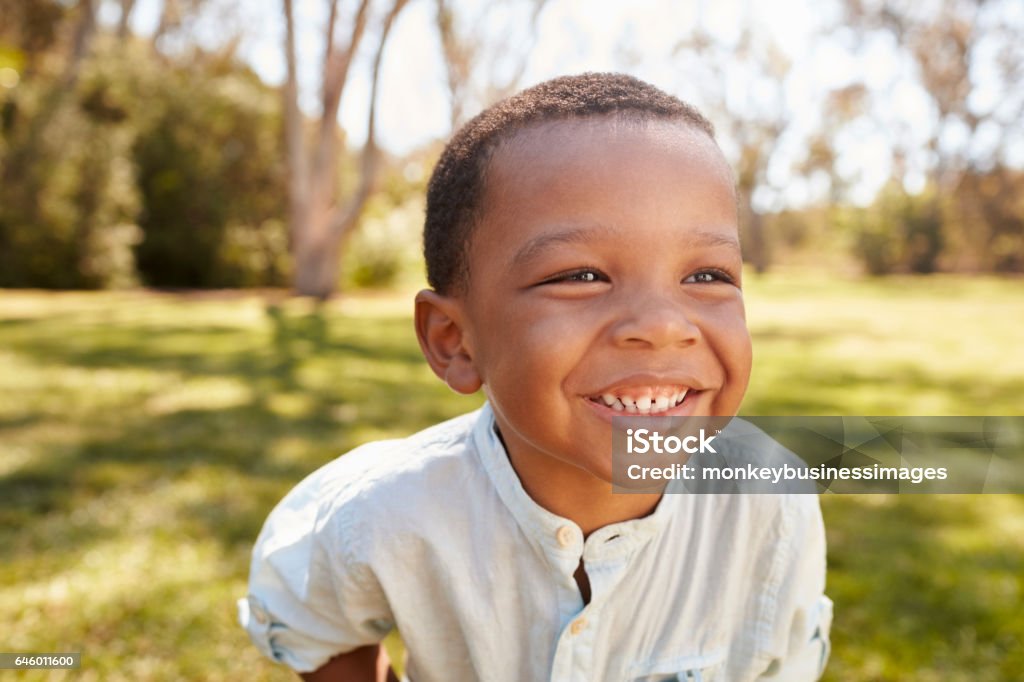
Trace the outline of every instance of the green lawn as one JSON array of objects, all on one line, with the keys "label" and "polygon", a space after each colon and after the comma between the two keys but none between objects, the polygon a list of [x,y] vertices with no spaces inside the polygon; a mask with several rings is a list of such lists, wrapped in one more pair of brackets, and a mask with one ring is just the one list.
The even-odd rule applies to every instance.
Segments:
[{"label": "green lawn", "polygon": [[[301,300],[271,306],[261,294],[50,293],[0,290],[0,651],[82,651],[85,662],[79,673],[22,673],[16,679],[134,680],[219,679],[290,680],[292,675],[262,659],[235,622],[234,598],[244,594],[250,546],[271,506],[306,473],[363,441],[408,433],[477,406],[481,399],[455,396],[428,372],[411,331],[409,295],[359,295],[334,301],[317,313]],[[749,319],[755,338],[755,370],[744,413],[756,414],[1024,414],[1024,282],[945,278],[851,282],[788,274],[748,282]],[[837,604],[829,680],[1020,680],[1024,673],[1024,498],[1008,496],[824,497],[830,547],[829,592]]]}]

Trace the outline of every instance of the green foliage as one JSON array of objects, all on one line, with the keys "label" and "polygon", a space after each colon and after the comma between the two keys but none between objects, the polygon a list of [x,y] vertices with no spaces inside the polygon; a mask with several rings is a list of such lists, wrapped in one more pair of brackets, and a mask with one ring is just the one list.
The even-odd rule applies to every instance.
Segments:
[{"label": "green foliage", "polygon": [[429,171],[435,160],[436,154],[425,155],[421,153],[399,163],[391,162],[380,178],[378,191],[368,202],[358,229],[345,246],[342,258],[342,289],[376,289],[406,285],[425,286],[425,268],[422,255],[422,234],[424,215],[424,199]]},{"label": "green foliage", "polygon": [[159,81],[148,83],[147,112],[133,148],[144,209],[139,221],[144,237],[135,250],[142,280],[151,285],[186,287],[225,287],[255,284],[283,284],[287,246],[280,223],[286,209],[284,155],[281,143],[278,97],[252,73],[237,66],[212,63],[165,69]]},{"label": "green foliage", "polygon": [[867,273],[876,276],[889,274],[896,271],[900,258],[900,236],[892,224],[879,221],[868,215],[862,210],[852,209],[847,214],[853,234],[853,251],[862,263]]},{"label": "green foliage", "polygon": [[955,196],[958,205],[962,207],[960,218],[962,225],[957,246],[959,253],[968,255],[965,265],[976,270],[989,270],[997,272],[1024,272],[1024,171],[997,166],[986,172],[968,174],[957,189]]},{"label": "green foliage", "polygon": [[46,51],[51,49],[57,41],[61,21],[68,12],[67,3],[56,0],[0,0],[0,17],[4,17],[0,24],[0,56],[0,67],[5,66],[5,55],[20,68],[26,61],[33,65]]},{"label": "green foliage", "polygon": [[[130,284],[134,274],[129,250],[139,236],[132,224],[139,205],[129,154],[132,132],[115,117],[80,107],[79,101],[60,92],[58,83],[33,84],[26,83],[8,93],[0,158],[3,166],[0,187],[0,286],[23,286],[85,288]],[[49,119],[44,129],[39,121]]]},{"label": "green foliage", "polygon": [[369,206],[360,229],[349,240],[343,256],[343,276],[346,280],[346,288],[384,288],[413,281],[423,281],[422,246],[423,205],[419,198],[413,198],[400,207],[390,207],[386,202],[378,200]]},{"label": "green foliage", "polygon": [[[0,293],[0,531],[0,613],[8,649],[30,651],[83,651],[83,677],[108,680],[294,680],[294,675],[262,658],[236,623],[233,600],[244,593],[252,543],[271,508],[304,474],[368,439],[403,436],[479,405],[481,398],[455,395],[430,373],[417,347],[409,317],[411,295],[383,293],[344,298],[314,309],[298,299],[270,306],[253,294],[40,293]],[[1019,414],[1024,383],[1024,326],[1024,281],[945,277],[847,281],[771,275],[748,279],[745,290],[757,361],[743,412],[759,414]],[[1024,500],[1019,496],[827,496],[822,499],[829,541],[828,591],[837,604],[828,680],[1020,680],[1024,672],[1024,581]],[[54,679],[43,670],[19,676],[23,680]]]},{"label": "green foliage", "polygon": [[861,262],[868,274],[883,275],[900,272],[922,274],[932,273],[939,269],[939,260],[944,250],[946,225],[938,198],[932,190],[915,195],[908,194],[899,183],[894,182],[885,187],[870,207],[864,209],[848,208],[840,213],[845,228],[851,236],[853,253]]},{"label": "green foliage", "polygon": [[8,90],[0,105],[0,165],[0,286],[64,288],[124,287],[141,281],[155,286],[216,287],[283,284],[288,267],[288,244],[283,221],[286,203],[279,98],[252,73],[235,62],[198,53],[185,63],[163,62],[143,43],[120,43],[107,36],[97,42],[72,90],[64,91],[60,75],[42,72]]}]

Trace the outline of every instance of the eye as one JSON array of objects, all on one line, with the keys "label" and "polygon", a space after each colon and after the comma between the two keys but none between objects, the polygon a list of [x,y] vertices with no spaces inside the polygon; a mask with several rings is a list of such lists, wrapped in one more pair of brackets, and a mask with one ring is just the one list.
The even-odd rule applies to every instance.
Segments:
[{"label": "eye", "polygon": [[572,283],[592,283],[608,281],[608,277],[598,270],[591,268],[582,268],[557,274],[550,277],[541,282],[541,284]]},{"label": "eye", "polygon": [[600,280],[600,275],[596,272],[591,270],[587,270],[570,274],[564,278],[564,281],[592,282],[596,282]]},{"label": "eye", "polygon": [[699,271],[686,278],[683,283],[700,283],[705,284],[718,282],[733,283],[735,282],[734,278],[726,272],[712,268]]}]

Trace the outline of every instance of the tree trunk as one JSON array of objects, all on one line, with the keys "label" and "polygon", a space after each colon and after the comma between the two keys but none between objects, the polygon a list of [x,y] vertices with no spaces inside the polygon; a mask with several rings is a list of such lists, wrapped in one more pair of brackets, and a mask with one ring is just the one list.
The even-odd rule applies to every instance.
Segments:
[{"label": "tree trunk", "polygon": [[768,268],[768,263],[766,243],[764,232],[764,222],[763,217],[760,212],[756,211],[751,207],[748,214],[748,223],[750,242],[750,260],[757,274],[764,274]]},{"label": "tree trunk", "polygon": [[301,295],[310,296],[320,300],[327,300],[336,290],[340,267],[340,251],[341,237],[335,232],[328,230],[324,216],[314,221],[310,220],[303,232],[304,238],[296,246],[294,254],[294,289]]},{"label": "tree trunk", "polygon": [[367,134],[360,166],[358,189],[342,203],[335,197],[339,149],[337,115],[350,67],[363,36],[369,14],[371,0],[361,0],[354,15],[347,42],[336,46],[334,39],[334,24],[337,18],[337,2],[330,2],[321,92],[323,105],[312,148],[307,148],[303,117],[298,105],[298,88],[295,26],[292,0],[283,0],[287,76],[283,91],[285,99],[285,134],[289,169],[290,241],[293,257],[293,285],[296,294],[325,300],[335,292],[339,275],[341,248],[346,238],[354,228],[373,189],[377,173],[378,155],[375,138],[375,112],[383,51],[393,22],[408,0],[394,0],[383,20],[373,63]]},{"label": "tree trunk", "polygon": [[760,275],[766,272],[769,266],[766,241],[764,231],[764,222],[763,215],[753,207],[752,197],[753,183],[745,182],[741,179],[738,189],[741,209],[740,222],[742,253],[743,259],[754,267],[755,272]]},{"label": "tree trunk", "polygon": [[118,21],[117,31],[116,35],[120,41],[124,41],[129,36],[130,28],[130,20],[135,4],[136,0],[121,0],[120,4],[121,10],[121,14]]}]

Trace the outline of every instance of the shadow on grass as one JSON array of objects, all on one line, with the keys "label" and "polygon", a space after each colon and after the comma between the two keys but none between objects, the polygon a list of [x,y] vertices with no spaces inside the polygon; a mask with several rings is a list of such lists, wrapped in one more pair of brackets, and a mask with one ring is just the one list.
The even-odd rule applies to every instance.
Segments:
[{"label": "shadow on grass", "polygon": [[[906,673],[916,670],[921,679],[950,679],[949,671],[974,671],[970,679],[1017,680],[1024,671],[1024,623],[1018,615],[1024,611],[1024,546],[1019,542],[1009,545],[993,530],[992,513],[1024,515],[1024,499],[1019,496],[831,496],[822,500],[829,537],[829,593],[835,602],[837,615],[833,636],[834,648],[844,653],[829,677],[833,679],[918,679]],[[878,659],[879,651],[887,654],[879,669],[868,673],[848,662]]]},{"label": "shadow on grass", "polygon": [[[49,553],[53,572],[61,569],[60,556],[69,556],[106,536],[84,526],[53,544],[37,534],[48,515],[71,517],[82,504],[118,493],[157,498],[167,486],[198,487],[200,494],[174,496],[163,515],[187,537],[215,538],[229,549],[251,544],[271,507],[301,478],[328,461],[369,439],[411,433],[472,408],[481,401],[455,396],[430,374],[414,343],[408,319],[381,317],[364,320],[326,319],[321,310],[296,318],[270,305],[265,328],[257,332],[219,325],[190,327],[142,324],[136,327],[79,329],[73,340],[53,333],[53,320],[7,320],[8,347],[42,365],[97,369],[171,370],[181,375],[179,387],[199,377],[227,378],[247,388],[247,401],[213,409],[182,408],[156,414],[144,404],[125,405],[121,414],[107,417],[115,426],[70,444],[56,444],[0,479],[0,539],[10,539],[10,561],[27,560],[41,552]],[[38,414],[9,419],[12,428],[40,421]]]},{"label": "shadow on grass", "polygon": [[146,323],[116,326],[89,325],[70,338],[59,318],[0,319],[0,337],[5,338],[5,347],[42,364],[56,364],[92,369],[122,369],[136,367],[145,369],[176,370],[188,375],[236,375],[248,377],[277,379],[289,385],[292,373],[303,360],[316,356],[344,356],[348,358],[422,365],[423,359],[414,341],[410,322],[403,317],[373,319],[371,336],[356,328],[345,328],[345,320],[329,322],[320,309],[299,317],[287,316],[278,305],[268,305],[266,311],[269,327],[250,335],[235,326],[206,324],[183,327],[179,324]]},{"label": "shadow on grass", "polygon": [[[897,409],[907,397],[931,394],[935,395],[956,396],[957,403],[970,407],[960,413],[966,415],[994,414],[999,415],[1006,413],[1005,409],[992,410],[992,406],[1017,404],[1024,393],[1024,379],[1007,378],[998,383],[973,381],[969,378],[939,378],[913,366],[890,368],[884,372],[872,373],[868,370],[840,369],[811,366],[794,368],[785,379],[801,389],[763,395],[749,394],[743,403],[743,415],[851,415],[851,396],[871,396],[863,402],[887,407],[887,414],[903,413]],[[863,416],[880,416],[877,411]]]},{"label": "shadow on grass", "polygon": [[[115,540],[130,546],[142,532],[156,537],[154,553],[168,552],[167,562],[196,540],[225,551],[225,567],[197,572],[217,578],[188,584],[211,590],[192,611],[181,606],[182,590],[154,580],[152,596],[112,599],[100,616],[64,632],[87,633],[88,641],[143,649],[138,636],[125,634],[125,622],[165,642],[187,630],[204,639],[243,642],[229,612],[206,620],[210,603],[222,598],[225,610],[246,571],[245,555],[271,507],[304,475],[363,441],[410,433],[477,406],[481,399],[455,396],[430,374],[419,354],[407,315],[374,314],[357,318],[319,309],[297,315],[286,307],[267,307],[264,318],[231,324],[209,314],[193,315],[190,303],[160,299],[121,309],[0,320],[3,349],[53,382],[62,369],[75,370],[77,383],[58,396],[68,415],[56,413],[45,392],[63,389],[13,382],[25,390],[24,407],[15,406],[0,421],[3,436],[41,437],[29,458],[0,475],[0,544],[5,550],[0,576],[14,585],[81,570],[74,563],[90,548]],[[823,501],[830,541],[829,593],[837,602],[833,661],[826,679],[859,680],[1011,680],[1024,679],[1023,548],[997,525],[999,514],[1024,514],[1021,499],[996,496],[899,498],[832,498]],[[826,359],[798,355],[767,393],[749,396],[744,412],[758,414],[850,414],[853,393],[870,396],[957,392],[967,406],[1016,405],[1024,391],[1022,379],[1008,376],[996,386],[944,380],[909,366],[872,374],[873,366],[835,367]],[[134,389],[83,386],[83,370],[126,370],[149,376]],[[188,400],[208,383],[231,386],[230,401],[203,407]],[[73,440],[45,439],[48,426],[74,426]],[[801,344],[828,344],[828,334],[792,339]],[[767,340],[785,343],[792,337],[773,327]],[[158,645],[160,659],[174,661],[176,648]],[[208,670],[197,661],[197,678]],[[115,567],[119,557],[101,557]],[[20,615],[16,604],[6,616]]]}]

